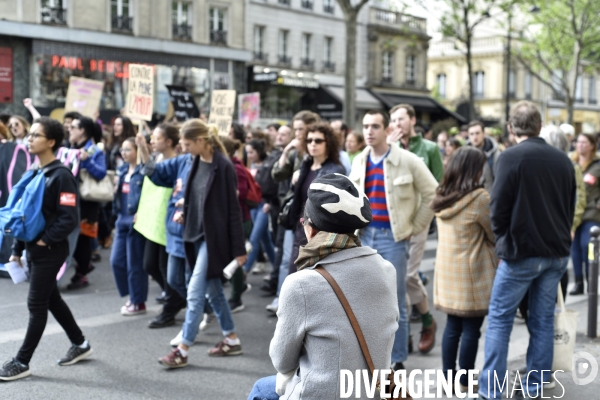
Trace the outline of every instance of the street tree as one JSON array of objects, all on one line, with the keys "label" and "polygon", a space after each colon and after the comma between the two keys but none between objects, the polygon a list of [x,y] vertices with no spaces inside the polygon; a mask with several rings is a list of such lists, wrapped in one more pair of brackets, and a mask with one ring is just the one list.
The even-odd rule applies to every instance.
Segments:
[{"label": "street tree", "polygon": [[529,73],[552,90],[556,98],[564,100],[566,106],[569,124],[573,124],[573,112],[578,79],[582,79],[583,74],[598,68],[597,60],[600,54],[600,0],[531,0],[524,7],[535,6],[538,12],[530,15],[531,21],[530,28],[524,32],[520,44],[512,53],[520,62]]}]

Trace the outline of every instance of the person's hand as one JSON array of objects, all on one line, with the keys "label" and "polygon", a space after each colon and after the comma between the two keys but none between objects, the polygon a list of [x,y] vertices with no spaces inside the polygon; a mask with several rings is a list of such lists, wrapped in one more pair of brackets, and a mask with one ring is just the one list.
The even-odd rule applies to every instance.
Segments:
[{"label": "person's hand", "polygon": [[137,133],[135,138],[135,142],[138,148],[145,146],[146,146],[146,140],[143,134],[141,133]]},{"label": "person's hand", "polygon": [[89,158],[89,154],[88,153],[85,149],[81,149],[80,152],[80,160],[83,161],[84,161]]},{"label": "person's hand", "polygon": [[27,108],[29,108],[33,106],[33,102],[31,98],[27,98],[23,99],[23,105]]},{"label": "person's hand", "polygon": [[236,257],[236,260],[240,266],[244,265],[246,263],[247,259],[247,255],[242,255],[244,256],[240,256]]},{"label": "person's hand", "polygon": [[23,268],[23,266],[21,262],[21,258],[19,256],[13,255],[9,258],[9,262],[14,262],[18,264],[19,266],[19,267]]},{"label": "person's hand", "polygon": [[37,241],[36,245],[44,247],[48,245],[40,239],[40,240]]},{"label": "person's hand", "polygon": [[175,222],[182,225],[184,224],[184,215],[182,211],[181,213],[179,213],[175,216],[174,221]]},{"label": "person's hand", "polygon": [[300,170],[296,170],[293,174],[291,184],[294,185],[296,184],[299,178]]},{"label": "person's hand", "polygon": [[269,213],[271,209],[271,205],[269,203],[265,203],[262,208],[262,212],[265,214]]},{"label": "person's hand", "polygon": [[283,152],[287,154],[290,151],[295,148],[298,149],[300,145],[300,141],[297,139],[293,139],[285,148]]},{"label": "person's hand", "polygon": [[575,232],[573,231],[571,231],[571,236],[572,242],[574,240]]},{"label": "person's hand", "polygon": [[175,207],[178,208],[183,208],[184,204],[184,198],[179,199],[175,204]]},{"label": "person's hand", "polygon": [[387,135],[386,142],[389,144],[394,144],[398,142],[402,137],[404,135],[402,135],[400,130],[395,129],[391,131],[391,133]]}]

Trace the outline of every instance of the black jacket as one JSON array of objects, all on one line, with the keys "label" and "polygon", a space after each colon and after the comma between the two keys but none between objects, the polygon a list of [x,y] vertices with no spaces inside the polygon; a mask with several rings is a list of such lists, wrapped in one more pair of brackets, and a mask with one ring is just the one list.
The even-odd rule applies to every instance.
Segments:
[{"label": "black jacket", "polygon": [[[237,180],[235,168],[228,158],[218,151],[215,151],[210,170],[210,174],[207,181],[202,205],[189,203],[191,185],[185,184],[184,203],[184,223],[190,207],[202,207],[204,231],[208,233],[205,237],[208,255],[208,266],[207,279],[218,278],[222,277],[223,269],[236,257],[247,254],[246,253],[241,211],[237,196]],[[184,242],[184,248],[188,264],[192,270],[196,262],[195,243]],[[195,156],[186,182],[192,182],[199,166],[199,156]]]},{"label": "black jacket", "polygon": [[530,257],[564,257],[569,255],[571,242],[570,234],[574,213],[576,194],[576,184],[573,164],[563,152],[549,145],[540,137],[532,137],[505,151],[499,156],[495,171],[495,180],[491,196],[491,217],[492,227],[496,240],[496,252],[499,258],[505,260],[514,260]]},{"label": "black jacket", "polygon": [[271,173],[273,166],[279,159],[281,155],[281,150],[273,150],[258,169],[255,179],[261,188],[262,198],[274,207],[279,207],[278,188],[278,183],[276,183],[272,177]]},{"label": "black jacket", "polygon": [[[79,194],[76,181],[71,171],[57,159],[43,168],[46,177],[43,202],[42,207],[42,212],[46,222],[45,228],[41,235],[32,242],[27,244],[28,246],[34,244],[40,239],[49,246],[65,242],[67,242],[68,237],[79,224],[79,216],[78,212],[79,202]],[[21,256],[22,252],[25,247],[25,243],[21,241],[14,241],[12,255]]]}]

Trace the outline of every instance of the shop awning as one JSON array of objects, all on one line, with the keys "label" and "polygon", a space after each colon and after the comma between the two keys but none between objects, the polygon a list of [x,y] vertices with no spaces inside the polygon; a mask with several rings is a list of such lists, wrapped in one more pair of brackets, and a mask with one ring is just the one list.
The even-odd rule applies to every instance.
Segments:
[{"label": "shop awning", "polygon": [[372,92],[389,110],[397,104],[406,103],[412,105],[417,113],[421,112],[425,112],[429,114],[432,121],[440,120],[448,118],[453,118],[462,123],[467,123],[468,121],[462,116],[449,110],[431,97],[421,96],[414,96],[402,94],[394,94],[374,91]]},{"label": "shop awning", "polygon": [[[366,89],[362,88],[357,88],[356,93],[356,108],[364,110],[376,109],[380,109],[382,107],[382,103],[375,97]],[[337,86],[321,86],[326,90],[333,96],[342,104],[344,100],[344,88]]]}]

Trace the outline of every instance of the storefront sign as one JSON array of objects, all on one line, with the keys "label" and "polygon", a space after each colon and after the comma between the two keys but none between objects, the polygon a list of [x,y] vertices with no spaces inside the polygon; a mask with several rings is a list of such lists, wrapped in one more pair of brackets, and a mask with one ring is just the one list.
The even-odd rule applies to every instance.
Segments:
[{"label": "storefront sign", "polygon": [[302,78],[294,77],[282,76],[277,79],[277,83],[280,85],[287,86],[304,88],[317,89],[320,87],[319,82],[313,79]]},{"label": "storefront sign", "polygon": [[13,63],[12,48],[0,47],[0,103],[13,103],[13,69],[12,65]]},{"label": "storefront sign", "polygon": [[129,78],[126,113],[130,118],[149,121],[152,119],[153,105],[154,82],[153,67],[139,64],[129,64]]},{"label": "storefront sign", "polygon": [[264,82],[273,81],[277,80],[278,76],[278,73],[274,72],[269,72],[271,73],[261,73],[255,74],[254,73],[253,78],[255,82]]},{"label": "storefront sign", "polygon": [[51,55],[51,64],[53,68],[76,70],[85,71],[83,70],[88,70],[92,72],[99,72],[114,73],[116,78],[129,78],[128,62],[113,61],[100,59],[90,59],[84,60],[78,57],[71,57],[55,55]]},{"label": "storefront sign", "polygon": [[249,125],[256,121],[260,118],[260,93],[258,92],[252,93],[242,94],[238,96],[238,110],[240,123],[244,125]]},{"label": "storefront sign", "polygon": [[178,121],[184,121],[193,118],[199,118],[200,113],[192,95],[188,91],[185,87],[181,86],[166,85],[169,93],[170,100],[173,105],[175,115]]},{"label": "storefront sign", "polygon": [[220,135],[228,135],[232,122],[232,116],[234,112],[236,95],[236,90],[215,90],[212,92],[212,96],[209,119],[208,123],[217,125]]},{"label": "storefront sign", "polygon": [[69,85],[66,98],[65,107],[65,112],[76,111],[85,116],[89,117],[93,117],[95,112],[99,110],[100,102],[103,92],[104,82],[71,76],[69,80]]}]

